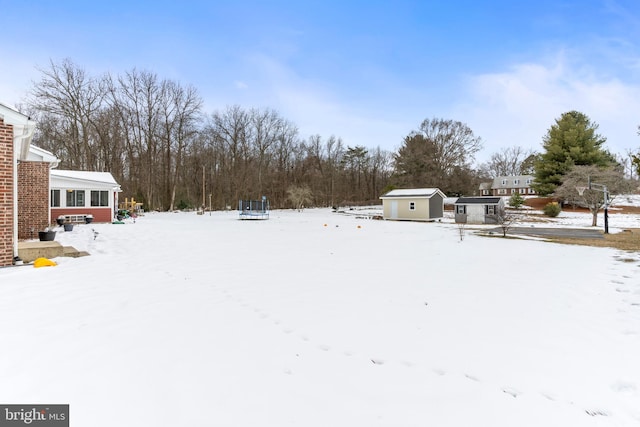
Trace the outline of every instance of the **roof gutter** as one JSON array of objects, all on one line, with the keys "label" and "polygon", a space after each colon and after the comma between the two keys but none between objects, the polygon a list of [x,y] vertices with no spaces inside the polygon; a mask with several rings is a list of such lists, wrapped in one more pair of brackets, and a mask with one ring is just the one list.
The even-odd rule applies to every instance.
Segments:
[{"label": "roof gutter", "polygon": [[[13,202],[14,222],[13,226],[14,260],[18,255],[18,162],[27,158],[31,140],[35,131],[35,124],[28,119],[27,123],[23,127],[23,133],[19,135],[14,135],[13,139],[14,147],[13,172]],[[19,147],[19,150],[15,150],[15,147]],[[14,131],[16,127],[14,124]]]}]

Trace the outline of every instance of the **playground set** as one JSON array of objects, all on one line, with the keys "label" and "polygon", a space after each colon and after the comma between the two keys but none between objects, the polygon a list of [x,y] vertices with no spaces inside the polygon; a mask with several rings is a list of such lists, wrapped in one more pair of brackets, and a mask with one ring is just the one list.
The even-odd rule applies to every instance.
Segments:
[{"label": "playground set", "polygon": [[125,202],[119,204],[118,210],[116,213],[116,220],[118,220],[113,223],[121,223],[123,219],[131,218],[135,218],[144,212],[143,207],[142,209],[143,204],[139,202],[136,202],[134,198],[129,199],[125,197]]}]

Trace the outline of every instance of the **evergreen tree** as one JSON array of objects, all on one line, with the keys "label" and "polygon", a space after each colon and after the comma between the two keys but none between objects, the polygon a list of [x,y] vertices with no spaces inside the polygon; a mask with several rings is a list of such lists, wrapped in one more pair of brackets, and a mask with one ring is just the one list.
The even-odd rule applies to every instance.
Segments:
[{"label": "evergreen tree", "polygon": [[509,201],[509,205],[515,209],[519,209],[525,202],[525,200],[523,196],[519,193],[515,193],[510,197]]},{"label": "evergreen tree", "polygon": [[550,195],[562,182],[564,175],[575,166],[592,165],[603,167],[614,164],[615,160],[611,154],[602,148],[607,139],[597,133],[598,125],[590,120],[585,114],[575,111],[570,111],[561,115],[550,128],[543,139],[544,152],[535,160],[535,181],[531,186],[539,195]]}]

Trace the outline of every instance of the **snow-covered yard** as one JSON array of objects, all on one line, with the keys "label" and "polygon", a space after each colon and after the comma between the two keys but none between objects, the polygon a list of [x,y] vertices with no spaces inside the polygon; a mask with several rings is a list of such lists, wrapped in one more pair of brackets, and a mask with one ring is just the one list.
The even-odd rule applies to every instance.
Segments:
[{"label": "snow-covered yard", "polygon": [[[55,240],[92,254],[82,258],[57,258],[58,266],[38,269],[29,266],[0,269],[0,401],[6,403],[70,403],[72,426],[427,426],[635,426],[640,424],[640,255],[608,249],[554,244],[532,240],[484,238],[469,232],[462,242],[450,217],[435,224],[368,220],[319,208],[303,211],[273,211],[268,221],[239,221],[236,212],[192,213],[152,213],[123,225],[95,224],[77,226],[72,232],[59,232]],[[588,227],[591,219],[563,211],[557,222]],[[612,228],[638,227],[638,216],[612,217]]]}]

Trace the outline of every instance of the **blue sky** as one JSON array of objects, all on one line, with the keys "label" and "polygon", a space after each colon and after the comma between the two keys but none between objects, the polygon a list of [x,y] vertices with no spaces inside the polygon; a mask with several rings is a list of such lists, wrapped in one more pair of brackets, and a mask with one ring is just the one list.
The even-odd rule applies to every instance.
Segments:
[{"label": "blue sky", "polygon": [[517,146],[541,151],[542,136],[563,112],[576,109],[597,122],[610,150],[620,154],[640,148],[637,127],[640,123],[640,3],[636,0],[442,1],[331,1],[112,1],[108,2],[0,0],[0,25],[4,39],[0,69],[0,101],[10,104],[20,104],[43,68],[67,58],[92,75],[117,74],[136,68],[197,88],[209,113],[235,104],[248,108],[272,108],[299,127],[301,137],[339,135],[346,145],[397,150],[404,137],[428,117],[464,121],[485,143],[476,160],[482,161],[503,147]]}]

